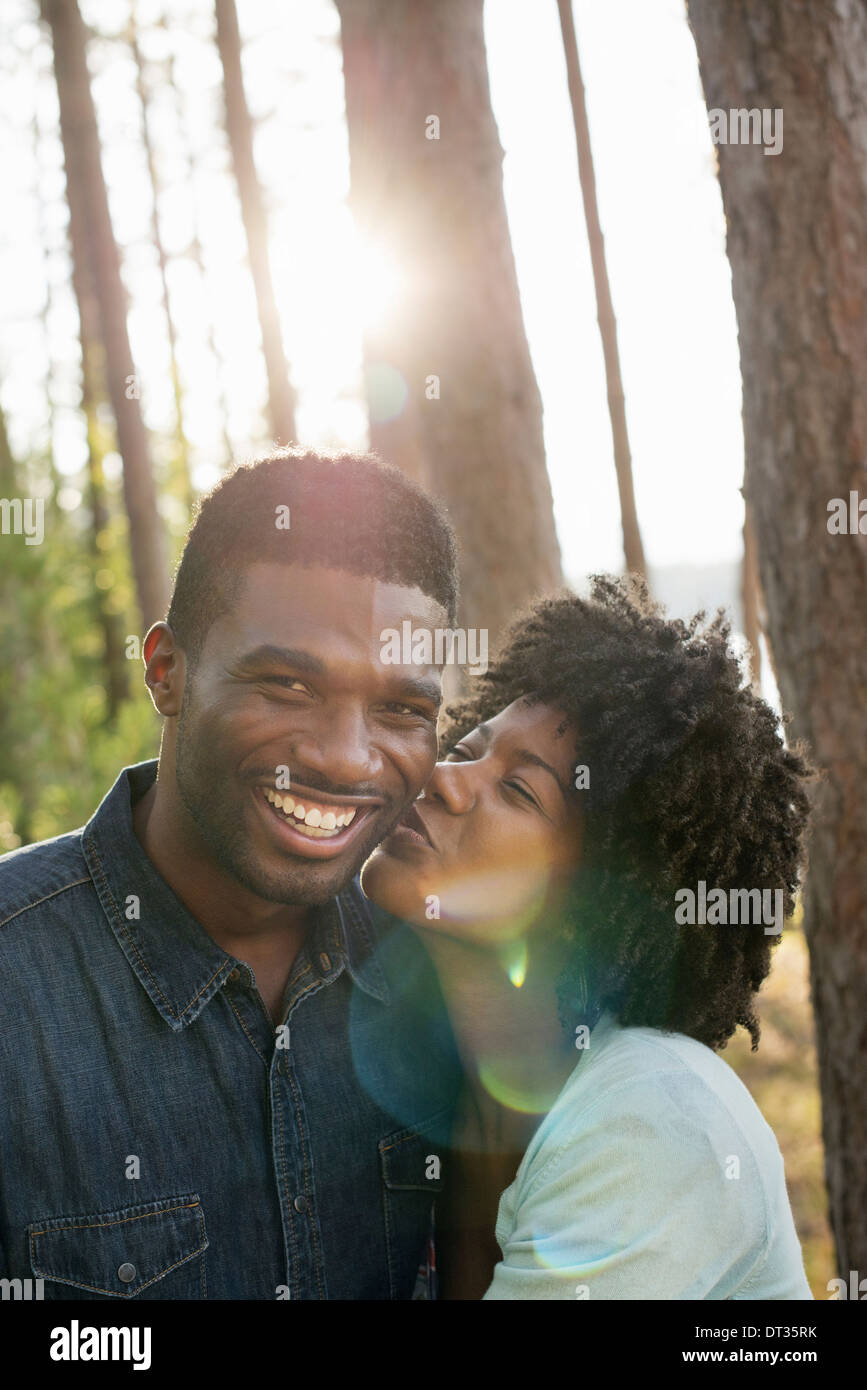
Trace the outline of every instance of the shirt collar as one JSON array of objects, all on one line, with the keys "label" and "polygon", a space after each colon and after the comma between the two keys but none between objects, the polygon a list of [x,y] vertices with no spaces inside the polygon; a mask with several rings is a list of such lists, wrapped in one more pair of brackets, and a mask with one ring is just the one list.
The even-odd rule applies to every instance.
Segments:
[{"label": "shirt collar", "polygon": [[[162,878],[141,847],[133,829],[132,806],[154,783],[158,771],[156,759],[124,768],[83,831],[83,851],[105,916],[128,962],[165,1022],[177,1032],[195,1020],[237,964],[207,933]],[[360,890],[354,882],[323,907],[316,910],[306,947],[325,984],[335,980],[345,967],[358,987],[387,1005],[391,994],[377,955],[374,929]]]}]

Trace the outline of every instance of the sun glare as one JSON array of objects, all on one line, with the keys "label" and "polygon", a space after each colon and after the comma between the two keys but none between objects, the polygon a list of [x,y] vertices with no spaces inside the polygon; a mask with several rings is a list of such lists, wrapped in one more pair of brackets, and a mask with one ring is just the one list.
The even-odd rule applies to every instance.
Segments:
[{"label": "sun glare", "polygon": [[405,269],[386,246],[356,232],[351,242],[352,269],[348,278],[352,289],[358,321],[363,329],[380,329],[397,319],[408,285],[408,279]]}]

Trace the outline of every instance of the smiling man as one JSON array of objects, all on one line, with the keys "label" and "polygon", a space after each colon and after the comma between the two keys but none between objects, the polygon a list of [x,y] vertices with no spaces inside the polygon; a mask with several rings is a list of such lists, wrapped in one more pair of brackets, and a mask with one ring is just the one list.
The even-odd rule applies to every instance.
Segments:
[{"label": "smiling man", "polygon": [[202,503],[182,557],[167,622],[154,625],[144,643],[147,687],[164,722],[160,761],[128,767],[83,830],[12,853],[0,865],[0,1080],[6,1101],[0,1127],[0,1276],[43,1279],[45,1299],[410,1299],[441,1174],[434,1158],[447,1135],[459,1077],[454,1046],[428,959],[407,933],[376,928],[356,883],[359,867],[419,794],[435,763],[441,668],[383,663],[380,634],[386,627],[451,625],[456,607],[455,543],[443,510],[401,474],[372,457],[283,452],[230,474]]}]

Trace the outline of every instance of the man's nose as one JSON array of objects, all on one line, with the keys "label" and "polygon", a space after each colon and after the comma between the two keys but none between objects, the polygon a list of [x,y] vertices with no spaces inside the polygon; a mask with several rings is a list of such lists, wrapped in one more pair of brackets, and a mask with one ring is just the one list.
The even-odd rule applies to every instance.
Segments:
[{"label": "man's nose", "polygon": [[477,762],[438,762],[424,790],[423,799],[440,801],[451,814],[464,814],[474,807],[478,788],[479,771]]},{"label": "man's nose", "polygon": [[[382,760],[379,751],[372,745],[370,730],[362,710],[337,710],[333,708],[323,712],[315,727],[308,730],[294,742],[294,754],[300,769],[306,768],[317,774],[331,787],[338,788],[348,794],[364,794],[370,781],[382,771]],[[354,787],[365,788],[357,793],[351,792]],[[299,782],[304,780],[299,770]]]}]

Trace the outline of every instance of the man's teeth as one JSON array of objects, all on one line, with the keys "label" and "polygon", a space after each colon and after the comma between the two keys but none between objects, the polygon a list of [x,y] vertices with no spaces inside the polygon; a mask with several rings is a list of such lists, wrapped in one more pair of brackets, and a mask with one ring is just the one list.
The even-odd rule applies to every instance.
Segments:
[{"label": "man's teeth", "polygon": [[300,802],[295,802],[291,796],[265,788],[265,797],[276,809],[282,811],[283,815],[291,820],[295,829],[311,838],[332,838],[351,823],[355,816],[357,808],[349,808],[339,812],[314,806],[306,806]]}]

